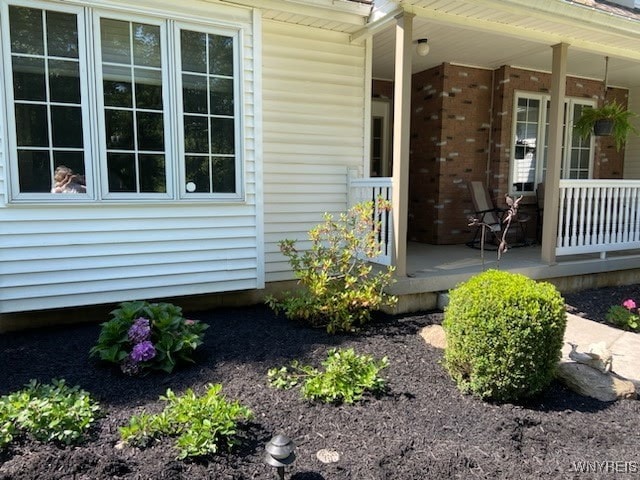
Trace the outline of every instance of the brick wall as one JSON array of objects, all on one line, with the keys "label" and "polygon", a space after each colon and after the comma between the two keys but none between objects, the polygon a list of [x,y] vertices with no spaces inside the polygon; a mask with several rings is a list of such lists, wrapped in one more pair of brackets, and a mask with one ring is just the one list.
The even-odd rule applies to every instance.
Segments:
[{"label": "brick wall", "polygon": [[[413,75],[412,80],[408,239],[414,241],[435,244],[462,244],[474,236],[467,219],[473,209],[467,185],[471,180],[489,181],[490,192],[498,206],[505,206],[504,197],[509,188],[513,103],[516,90],[549,94],[551,74],[504,66],[494,71],[446,64]],[[624,153],[616,151],[614,141],[609,137],[597,137],[596,142],[593,178],[622,178]],[[600,81],[568,77],[566,96],[595,99],[602,105],[604,98],[604,86]],[[374,80],[372,90],[374,97],[393,98],[393,82]],[[523,198],[523,210],[532,215],[528,228],[528,236],[533,237],[535,230],[535,196]],[[628,90],[609,88],[606,98],[627,105]]]},{"label": "brick wall", "polygon": [[372,97],[374,98],[393,99],[393,95],[394,83],[391,81],[374,79],[372,82]]},{"label": "brick wall", "polygon": [[463,243],[468,239],[469,228],[467,218],[472,209],[467,187],[469,180],[485,180],[487,167],[489,138],[491,86],[492,71],[444,64],[438,67],[413,75],[409,205],[409,239],[426,243],[446,244]]}]

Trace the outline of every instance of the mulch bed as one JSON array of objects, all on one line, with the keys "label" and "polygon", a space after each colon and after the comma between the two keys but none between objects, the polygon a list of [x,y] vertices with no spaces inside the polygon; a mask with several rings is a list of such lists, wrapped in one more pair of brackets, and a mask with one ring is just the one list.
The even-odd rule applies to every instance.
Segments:
[{"label": "mulch bed", "polygon": [[[617,474],[578,474],[574,462],[639,462],[640,401],[605,403],[578,396],[555,382],[543,395],[521,404],[494,404],[460,394],[441,365],[442,352],[426,345],[417,333],[424,326],[442,321],[442,314],[437,312],[380,318],[360,335],[331,335],[275,317],[266,307],[258,307],[218,310],[190,316],[210,323],[195,365],[184,367],[169,375],[152,374],[142,378],[126,378],[117,369],[88,359],[88,351],[98,336],[100,326],[93,324],[29,331],[0,335],[0,395],[19,389],[33,377],[47,383],[53,378],[65,378],[68,384],[81,386],[99,400],[105,414],[85,444],[74,447],[44,445],[24,438],[0,456],[0,479],[76,480],[129,479],[277,479],[275,472],[263,463],[264,445],[275,433],[284,433],[296,443],[297,460],[286,476],[296,480],[384,479],[405,480],[458,478],[515,479],[550,478],[625,478],[624,470],[632,471],[635,463],[604,466]],[[114,448],[119,440],[118,427],[144,409],[158,411],[162,406],[157,397],[170,388],[179,393],[190,386],[201,393],[208,383],[222,383],[227,398],[237,399],[254,411],[254,419],[239,430],[243,443],[237,450],[194,461],[178,461],[170,439],[146,448]],[[383,372],[388,381],[388,393],[353,405],[323,405],[301,400],[298,390],[282,391],[267,387],[266,371],[295,359],[318,365],[330,347],[353,347],[357,352],[389,357],[390,367]],[[640,300],[639,285],[566,295],[569,308],[601,321],[608,306],[630,297]],[[338,463],[322,464],[315,455],[322,448],[334,449],[341,455]]]}]

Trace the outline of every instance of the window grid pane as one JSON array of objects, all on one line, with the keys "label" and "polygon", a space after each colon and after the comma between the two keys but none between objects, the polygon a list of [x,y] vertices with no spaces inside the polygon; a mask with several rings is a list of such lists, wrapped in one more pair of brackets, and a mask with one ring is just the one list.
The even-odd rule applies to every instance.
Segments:
[{"label": "window grid pane", "polygon": [[180,34],[180,41],[182,91],[185,171],[186,189],[187,193],[236,193],[236,168],[235,135],[236,127],[235,106],[233,37],[182,30]]},{"label": "window grid pane", "polygon": [[105,112],[105,130],[107,153],[108,187],[110,193],[167,193],[165,157],[164,111],[162,87],[161,40],[160,26],[102,18],[101,22],[103,83]]},{"label": "window grid pane", "polygon": [[[76,14],[21,7],[9,6],[10,36],[16,136],[18,164],[18,184],[20,193],[86,193],[82,111],[83,107],[80,88],[78,30],[78,23]],[[66,167],[65,172],[69,172],[66,181],[72,177],[78,188],[71,188],[71,183],[67,181],[60,183],[56,174],[58,167]]]},{"label": "window grid pane", "polygon": [[[590,139],[584,139],[572,132],[567,132],[567,126],[572,118],[577,119],[587,104],[577,99],[566,99],[564,103],[562,128],[563,132],[563,142],[561,146],[561,178],[572,179],[590,179],[591,163],[593,155]],[[545,106],[542,112],[544,127],[535,142],[543,147],[538,149],[537,158],[535,183],[543,182],[545,177],[547,164],[549,131],[549,124],[550,102],[547,97],[542,97]],[[517,99],[518,106],[514,120],[517,127],[514,148],[515,153],[512,168],[512,176],[514,177],[518,174],[517,167],[522,153],[519,149],[520,137],[525,138],[530,131],[526,128],[527,121],[531,118],[528,114],[528,108],[532,98],[523,96]],[[514,183],[512,187],[514,192],[530,190],[518,190],[519,185]]]}]

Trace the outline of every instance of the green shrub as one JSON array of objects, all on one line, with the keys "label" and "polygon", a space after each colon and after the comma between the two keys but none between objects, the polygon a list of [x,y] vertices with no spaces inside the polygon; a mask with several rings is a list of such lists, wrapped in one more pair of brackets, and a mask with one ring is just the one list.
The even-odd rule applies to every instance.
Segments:
[{"label": "green shrub", "polygon": [[235,437],[238,421],[242,419],[249,420],[252,415],[251,411],[237,402],[229,402],[220,392],[223,386],[209,384],[204,395],[198,396],[189,388],[182,396],[178,396],[169,388],[164,396],[159,397],[168,404],[160,414],[152,415],[144,413],[131,417],[129,425],[119,428],[123,442],[138,446],[146,446],[153,440],[163,436],[177,437],[176,446],[179,452],[178,459],[201,456],[218,452],[222,444],[229,449],[238,443]]},{"label": "green shrub", "polygon": [[556,365],[560,358],[566,324],[565,302],[552,284],[541,282],[536,282],[522,275],[490,270],[473,277],[450,292],[450,303],[446,309],[443,324],[447,339],[447,347],[445,353],[445,366],[462,391],[474,394],[487,399],[510,401],[535,394],[543,390],[553,379]]},{"label": "green shrub", "polygon": [[83,440],[85,434],[95,421],[99,410],[98,404],[92,400],[88,393],[76,386],[70,387],[62,380],[52,380],[52,384],[41,384],[32,379],[22,390],[0,397],[0,449],[5,447],[21,432],[28,434],[37,440],[44,442],[60,442],[66,444],[76,443]]},{"label": "green shrub", "polygon": [[385,385],[385,380],[379,376],[379,372],[388,366],[388,358],[384,357],[378,361],[367,355],[357,355],[353,349],[332,349],[328,351],[327,359],[321,363],[325,371],[320,371],[310,366],[303,365],[294,360],[289,367],[271,368],[268,373],[269,382],[272,387],[286,389],[295,387],[300,381],[304,380],[301,390],[303,397],[312,400],[316,400],[326,403],[336,402],[353,403],[361,399],[365,392],[377,393],[383,390]]},{"label": "green shrub", "polygon": [[[373,202],[364,202],[354,206],[336,220],[329,214],[325,214],[324,222],[309,231],[311,248],[303,252],[298,251],[293,240],[280,241],[280,250],[287,258],[303,289],[297,292],[286,292],[282,301],[269,296],[266,303],[278,313],[283,311],[287,318],[306,321],[315,326],[326,326],[328,332],[350,331],[370,320],[370,312],[395,303],[397,298],[384,293],[384,288],[393,282],[393,267],[379,269],[375,274],[369,260],[381,254],[378,239],[381,223],[373,219]],[[388,212],[390,203],[379,200],[377,209]]]},{"label": "green shrub", "polygon": [[166,303],[150,303],[142,301],[121,303],[119,308],[111,312],[113,318],[109,321],[101,324],[102,328],[96,345],[90,351],[91,356],[96,356],[105,361],[119,364],[123,372],[130,375],[137,375],[151,369],[161,370],[171,374],[178,362],[192,362],[192,354],[202,341],[207,325],[198,321],[183,319],[181,307]]},{"label": "green shrub", "polygon": [[622,305],[613,305],[608,311],[606,315],[606,319],[609,323],[625,330],[634,331],[640,331],[640,317],[638,314],[638,309],[635,301],[631,299],[626,299]]}]

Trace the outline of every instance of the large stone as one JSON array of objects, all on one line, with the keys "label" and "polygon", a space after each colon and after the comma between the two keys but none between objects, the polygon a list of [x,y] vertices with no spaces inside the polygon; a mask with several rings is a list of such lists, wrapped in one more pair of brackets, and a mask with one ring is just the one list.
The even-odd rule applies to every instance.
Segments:
[{"label": "large stone", "polygon": [[558,364],[557,375],[569,388],[582,395],[591,397],[601,401],[614,401],[620,399],[636,399],[636,391],[634,383],[612,373],[603,373],[591,367],[584,364],[573,362],[563,361]]},{"label": "large stone", "polygon": [[446,341],[446,336],[444,330],[441,325],[430,325],[423,328],[420,332],[420,336],[424,339],[426,343],[436,348],[441,349],[445,349],[447,344]]}]

